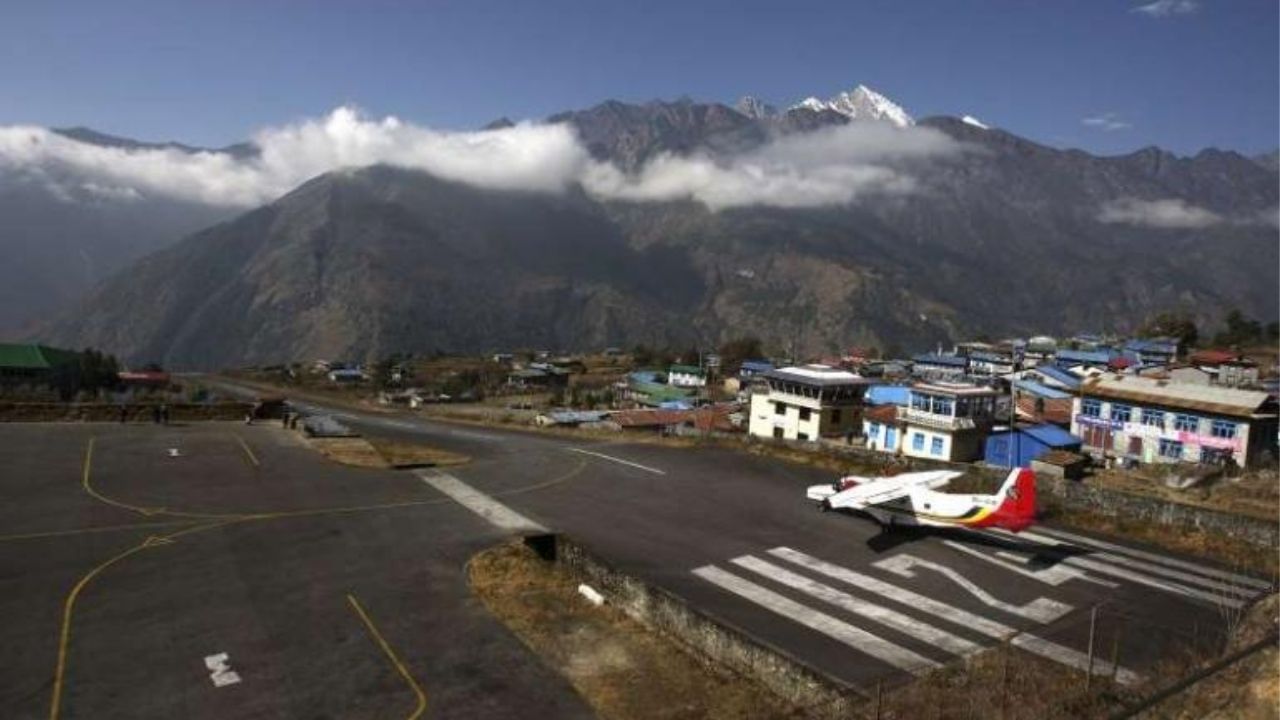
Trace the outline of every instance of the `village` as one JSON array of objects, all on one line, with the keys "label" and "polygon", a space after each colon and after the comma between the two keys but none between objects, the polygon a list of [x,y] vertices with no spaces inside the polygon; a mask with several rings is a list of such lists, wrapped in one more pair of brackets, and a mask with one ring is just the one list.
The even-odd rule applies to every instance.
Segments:
[{"label": "village", "polygon": [[1081,335],[1059,341],[1045,336],[999,343],[967,342],[942,351],[886,360],[856,348],[837,356],[798,361],[688,353],[662,365],[636,363],[636,356],[613,347],[591,355],[558,355],[548,351],[498,353],[475,359],[397,360],[374,367],[319,360],[310,365],[260,369],[255,375],[281,373],[287,380],[376,397],[380,404],[421,410],[444,404],[457,415],[465,404],[501,409],[504,421],[540,426],[676,436],[734,435],[835,447],[853,446],[898,457],[996,466],[1029,465],[1056,477],[1079,478],[1087,466],[1126,467],[1181,464],[1234,471],[1274,465],[1277,457],[1277,369],[1274,357],[1224,349],[1191,349],[1168,337],[1133,339]]}]

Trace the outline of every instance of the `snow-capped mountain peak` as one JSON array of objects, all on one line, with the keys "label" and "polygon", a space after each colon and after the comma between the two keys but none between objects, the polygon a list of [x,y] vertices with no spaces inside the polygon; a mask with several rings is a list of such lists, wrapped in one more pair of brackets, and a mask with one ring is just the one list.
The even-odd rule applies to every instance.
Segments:
[{"label": "snow-capped mountain peak", "polygon": [[761,119],[775,117],[778,113],[776,106],[767,103],[753,96],[748,95],[741,98],[734,104],[734,109],[746,116],[755,119]]},{"label": "snow-capped mountain peak", "polygon": [[960,119],[965,124],[985,130],[989,130],[990,127],[975,117],[970,115],[965,115]]},{"label": "snow-capped mountain peak", "polygon": [[807,98],[794,105],[790,109],[803,108],[815,111],[831,110],[853,119],[870,119],[887,121],[899,127],[914,126],[914,120],[904,109],[885,96],[861,84],[850,91],[842,92],[824,101],[814,97]]}]

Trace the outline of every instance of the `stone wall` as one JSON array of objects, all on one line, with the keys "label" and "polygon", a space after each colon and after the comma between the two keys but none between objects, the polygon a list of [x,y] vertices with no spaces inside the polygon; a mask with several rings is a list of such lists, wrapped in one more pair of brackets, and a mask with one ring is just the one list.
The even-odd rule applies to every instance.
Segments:
[{"label": "stone wall", "polygon": [[807,666],[789,654],[693,607],[677,596],[615,569],[572,540],[563,536],[541,536],[528,541],[540,554],[565,566],[584,582],[603,594],[608,602],[643,624],[672,638],[702,657],[759,682],[803,711],[805,717],[829,719],[859,717],[857,709],[865,706],[868,697],[863,691]]},{"label": "stone wall", "polygon": [[[0,422],[119,422],[122,406],[125,413],[125,423],[153,422],[154,410],[159,403],[127,403],[123,405],[111,403],[0,402]],[[242,420],[253,407],[254,403],[236,402],[220,402],[216,403],[167,403],[170,422],[193,421]]]},{"label": "stone wall", "polygon": [[1158,498],[1128,493],[1075,481],[1041,477],[1037,486],[1068,509],[1080,509],[1129,520],[1141,520],[1178,527],[1191,528],[1232,538],[1262,547],[1280,548],[1280,524],[1272,521],[1175,502]]}]

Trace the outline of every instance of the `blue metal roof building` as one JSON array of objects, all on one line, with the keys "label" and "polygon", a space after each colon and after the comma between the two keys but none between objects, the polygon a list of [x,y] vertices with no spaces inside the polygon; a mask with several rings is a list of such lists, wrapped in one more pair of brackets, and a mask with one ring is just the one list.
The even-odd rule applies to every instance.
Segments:
[{"label": "blue metal roof building", "polygon": [[1059,365],[1085,365],[1101,367],[1107,366],[1111,359],[1111,352],[1104,351],[1059,350],[1055,356],[1055,362]]},{"label": "blue metal roof building", "polygon": [[945,355],[931,353],[913,356],[912,361],[918,365],[931,365],[963,369],[968,366],[966,357],[951,355]]},{"label": "blue metal roof building", "polygon": [[1023,467],[1052,450],[1065,450],[1077,452],[1081,449],[1081,439],[1052,424],[1043,424],[1031,427],[1021,427],[1012,431],[1006,430],[991,434],[986,440],[984,460],[988,465],[1009,467],[1011,453],[1016,466]]},{"label": "blue metal roof building", "polygon": [[1074,396],[1071,393],[1057,388],[1053,388],[1043,384],[1030,380],[1023,379],[1014,382],[1014,386],[1018,389],[1035,396],[1047,399],[1068,399]]},{"label": "blue metal roof building", "polygon": [[1049,380],[1062,385],[1069,390],[1075,390],[1079,388],[1081,384],[1081,378],[1068,371],[1052,365],[1039,365],[1034,368],[1034,372]]}]

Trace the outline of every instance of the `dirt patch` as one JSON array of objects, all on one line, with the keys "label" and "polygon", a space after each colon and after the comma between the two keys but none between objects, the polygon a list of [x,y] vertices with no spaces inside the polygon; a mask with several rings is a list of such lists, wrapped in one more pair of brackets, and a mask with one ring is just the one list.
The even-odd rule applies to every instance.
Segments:
[{"label": "dirt patch", "polygon": [[597,608],[576,592],[577,582],[565,569],[545,562],[518,541],[480,553],[469,563],[468,576],[472,590],[491,611],[537,654],[563,674],[604,720],[649,720],[768,718],[803,717],[798,709],[784,707],[776,696],[754,682],[717,670],[681,648],[671,640],[653,632],[607,604]]},{"label": "dirt patch", "polygon": [[341,438],[308,438],[307,443],[330,460],[343,464],[357,467],[372,468],[388,468],[392,466],[383,455],[366,439],[358,437],[345,437]]},{"label": "dirt patch", "polygon": [[1133,471],[1101,471],[1087,479],[1088,484],[1225,512],[1270,520],[1280,515],[1280,489],[1275,468],[1249,471],[1234,477],[1220,477],[1203,486],[1184,489],[1170,488],[1164,484],[1164,478],[1171,470],[1155,466]]},{"label": "dirt patch", "polygon": [[452,466],[466,463],[470,460],[468,456],[443,450],[418,443],[386,440],[377,438],[366,438],[367,442],[379,453],[390,466],[400,468],[431,466]]}]

